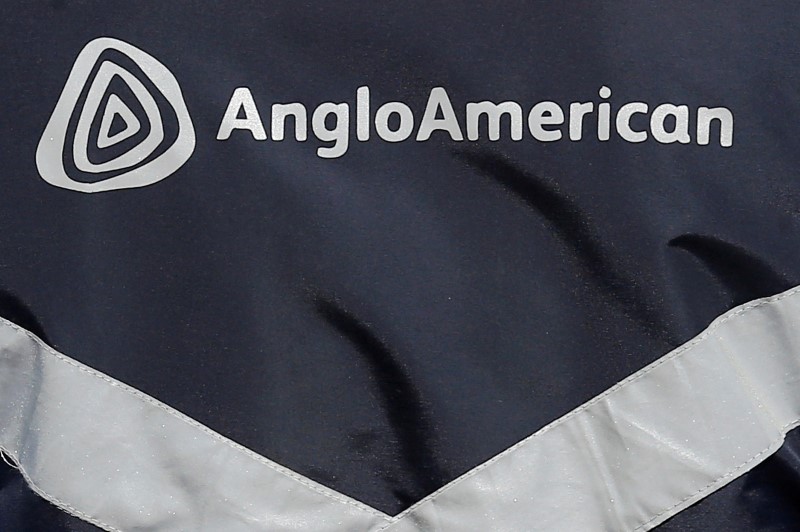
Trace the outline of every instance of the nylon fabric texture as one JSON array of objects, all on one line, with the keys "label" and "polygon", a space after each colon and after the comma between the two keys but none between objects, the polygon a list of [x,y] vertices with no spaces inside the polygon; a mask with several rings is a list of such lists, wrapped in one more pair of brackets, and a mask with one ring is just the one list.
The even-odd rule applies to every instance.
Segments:
[{"label": "nylon fabric texture", "polygon": [[259,457],[163,405],[48,348],[36,337],[5,320],[0,325],[1,449],[17,462],[27,481],[42,496],[72,514],[108,530],[360,530],[414,532],[505,530],[648,530],[756,466],[779,448],[787,432],[800,423],[800,287],[775,297],[750,303],[719,318],[703,334],[395,517],[388,517]]},{"label": "nylon fabric texture", "polygon": [[[293,0],[135,3],[121,0],[0,1],[0,108],[0,315],[33,332],[54,349],[175,409],[210,430],[329,490],[389,516],[406,511],[445,486],[695,337],[717,317],[737,306],[800,285],[800,200],[796,170],[800,165],[800,39],[800,12],[793,1],[661,4],[628,0],[563,4],[530,0],[299,3]],[[795,532],[800,518],[799,430],[764,463],[659,525],[659,532]],[[0,460],[0,530],[19,532],[87,532],[97,528],[56,509],[27,488],[23,476]]]},{"label": "nylon fabric texture", "polygon": [[66,511],[106,530],[201,531],[296,530],[300,528],[323,531],[367,530],[372,523],[385,521],[387,516],[321,486],[255,454],[151,398],[50,349],[31,334],[2,319],[0,326],[0,413],[0,448],[14,460],[35,491]]}]

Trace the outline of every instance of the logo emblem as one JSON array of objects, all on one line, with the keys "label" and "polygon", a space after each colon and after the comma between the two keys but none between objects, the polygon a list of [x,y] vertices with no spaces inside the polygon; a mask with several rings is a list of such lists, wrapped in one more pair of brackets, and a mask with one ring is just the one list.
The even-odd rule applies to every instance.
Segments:
[{"label": "logo emblem", "polygon": [[57,187],[88,193],[142,187],[161,181],[175,172],[190,158],[195,146],[195,132],[177,80],[167,68],[152,56],[124,41],[103,37],[89,42],[78,55],[62,92],[38,145],[35,162],[43,180]]}]

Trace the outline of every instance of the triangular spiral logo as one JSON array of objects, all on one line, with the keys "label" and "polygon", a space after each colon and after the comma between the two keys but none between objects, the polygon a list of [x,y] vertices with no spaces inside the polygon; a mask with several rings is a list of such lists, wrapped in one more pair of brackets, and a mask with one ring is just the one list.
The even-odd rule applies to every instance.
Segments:
[{"label": "triangular spiral logo", "polygon": [[[195,146],[195,132],[177,80],[165,66],[144,51],[117,39],[104,37],[93,40],[84,47],[74,64],[67,81],[38,145],[36,159],[38,171],[44,180],[57,187],[88,193],[147,186],[164,179],[179,169],[190,158]],[[128,103],[112,90],[112,86],[121,87],[129,98]],[[97,153],[112,152],[112,157],[98,157]],[[171,120],[171,127],[165,127],[165,117]],[[134,105],[140,116],[130,107]]]}]

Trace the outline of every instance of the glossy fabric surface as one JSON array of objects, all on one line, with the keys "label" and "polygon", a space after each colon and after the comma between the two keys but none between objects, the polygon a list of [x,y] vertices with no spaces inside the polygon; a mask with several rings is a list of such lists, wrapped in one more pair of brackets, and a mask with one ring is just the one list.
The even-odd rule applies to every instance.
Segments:
[{"label": "glossy fabric surface", "polygon": [[28,332],[0,319],[0,449],[12,458],[33,488],[49,501],[70,513],[107,530],[182,531],[317,530],[322,531],[365,530],[388,520],[387,516],[298,475],[239,446],[151,398],[50,349]]},{"label": "glossy fabric surface", "polygon": [[427,532],[537,529],[551,531],[592,530],[638,531],[651,529],[755,467],[782,446],[786,433],[800,423],[800,287],[778,296],[750,303],[721,316],[701,335],[396,516],[389,517],[258,456],[149,397],[52,350],[28,332],[4,320],[0,324],[0,449],[17,464],[32,489],[61,509],[109,531],[132,530],[354,530]]},{"label": "glossy fabric surface", "polygon": [[[692,338],[719,315],[737,305],[800,284],[798,177],[798,15],[794,3],[658,6],[637,2],[581,3],[566,7],[547,2],[366,4],[300,5],[296,2],[165,2],[143,8],[128,2],[3,2],[0,151],[4,175],[0,206],[0,288],[27,307],[55,348],[162,401],[260,454],[388,514],[394,515]],[[348,101],[367,83],[376,103],[398,99],[420,108],[432,86],[446,86],[456,106],[483,99],[590,101],[603,85],[613,88],[612,104],[637,100],[726,106],[736,114],[733,147],[618,142],[453,141],[436,133],[428,143],[354,142],[342,159],[320,160],[315,141],[258,142],[241,130],[223,142],[214,140],[233,88],[248,85],[257,103]],[[53,188],[36,175],[35,150],[78,52],[88,42],[106,34],[145,49],[169,68],[181,86],[198,138],[194,154],[176,174],[148,188],[88,195]],[[745,478],[662,526],[667,530],[793,530],[799,518],[791,457],[795,444],[774,467],[752,480]],[[84,526],[41,509],[9,471],[0,490],[0,528],[50,531]]]},{"label": "glossy fabric surface", "polygon": [[399,516],[386,531],[429,531],[536,530],[559,531],[589,530],[648,531],[761,463],[783,444],[786,433],[800,424],[800,288],[772,298],[749,303],[720,317],[701,335],[490,461]]}]

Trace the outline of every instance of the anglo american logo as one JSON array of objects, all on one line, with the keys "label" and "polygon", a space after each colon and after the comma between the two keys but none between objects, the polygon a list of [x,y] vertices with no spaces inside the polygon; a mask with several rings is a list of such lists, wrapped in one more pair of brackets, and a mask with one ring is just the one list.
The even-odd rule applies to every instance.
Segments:
[{"label": "anglo american logo", "polygon": [[[177,80],[165,66],[144,51],[117,39],[99,38],[87,44],[77,57],[61,95],[40,140],[36,155],[37,168],[42,178],[54,186],[87,193],[147,186],[164,179],[179,169],[190,157],[195,147],[195,132]],[[95,119],[102,106],[103,112],[94,144],[98,151],[106,152],[101,161],[91,159],[89,140]],[[110,87],[118,82],[120,92],[129,93],[129,103],[136,102],[147,123],[143,126],[136,114]],[[165,117],[174,122],[166,135]],[[120,131],[112,131],[115,121],[124,125]],[[79,111],[78,104],[82,99],[84,103]]]},{"label": "anglo american logo", "polygon": [[[375,138],[391,143],[428,141],[435,133],[454,142],[497,141],[505,138],[517,142],[606,142],[613,138],[636,144],[652,139],[659,143],[728,147],[733,146],[734,116],[728,107],[693,107],[679,103],[616,102],[609,87],[602,84],[592,97],[562,105],[555,101],[519,102],[514,100],[453,102],[444,86],[431,87],[425,105],[417,109],[402,101],[374,102],[368,85],[355,88],[353,101],[326,101],[311,109],[301,102],[258,103],[249,87],[235,87],[222,114],[215,140],[226,141],[234,135],[246,135],[259,142],[282,141],[290,137],[299,142],[316,139],[316,155],[327,160],[345,156],[352,142],[367,142]],[[79,54],[38,145],[36,163],[41,177],[52,185],[81,192],[96,192],[147,186],[169,177],[185,164],[195,149],[195,132],[177,79],[163,64],[139,48],[116,39],[104,37],[89,42]]]}]

